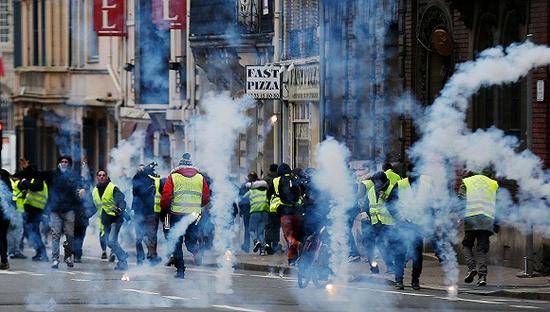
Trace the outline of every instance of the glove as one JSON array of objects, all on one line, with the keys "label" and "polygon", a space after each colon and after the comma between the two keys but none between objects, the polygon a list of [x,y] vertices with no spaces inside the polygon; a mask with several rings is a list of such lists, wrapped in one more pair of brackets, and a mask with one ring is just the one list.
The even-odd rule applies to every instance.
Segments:
[{"label": "glove", "polygon": [[493,232],[495,233],[499,233],[500,229],[500,225],[496,224],[494,224],[493,227]]}]

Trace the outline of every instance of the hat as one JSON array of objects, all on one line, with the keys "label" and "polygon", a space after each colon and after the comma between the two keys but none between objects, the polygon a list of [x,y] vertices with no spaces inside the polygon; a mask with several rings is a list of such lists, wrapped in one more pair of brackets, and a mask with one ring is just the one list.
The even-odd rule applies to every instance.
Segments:
[{"label": "hat", "polygon": [[187,152],[182,155],[182,159],[180,160],[179,165],[184,166],[193,166],[193,164],[191,160],[191,156],[189,152],[188,154]]}]

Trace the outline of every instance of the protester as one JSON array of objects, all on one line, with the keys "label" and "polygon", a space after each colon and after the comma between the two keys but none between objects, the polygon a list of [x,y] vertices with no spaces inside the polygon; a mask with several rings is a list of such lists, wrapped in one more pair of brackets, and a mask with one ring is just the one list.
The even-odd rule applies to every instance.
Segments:
[{"label": "protester", "polygon": [[245,184],[248,190],[243,197],[248,198],[250,205],[250,236],[253,240],[253,246],[254,244],[253,252],[259,252],[261,256],[265,254],[265,230],[268,218],[269,206],[267,199],[267,189],[268,185],[264,180],[259,180],[256,172],[250,172],[248,175],[248,183]]},{"label": "protester", "polygon": [[115,254],[118,261],[115,267],[115,270],[126,270],[128,267],[127,261],[128,256],[119,243],[118,238],[121,227],[124,221],[124,215],[126,208],[126,204],[124,195],[116,185],[112,183],[106,171],[104,170],[99,170],[96,175],[97,180],[97,184],[92,193],[94,203],[99,212],[101,212],[101,223],[104,229],[104,234],[107,239],[107,244]]},{"label": "protester", "polygon": [[10,176],[9,172],[1,168],[0,173],[0,183],[4,184],[0,186],[0,198],[1,196],[0,205],[0,270],[5,270],[9,269],[8,254],[8,243],[7,236],[10,225],[9,212],[11,210],[11,215],[16,214],[14,207],[11,206],[12,197],[11,192],[12,192],[10,180],[9,181]]}]

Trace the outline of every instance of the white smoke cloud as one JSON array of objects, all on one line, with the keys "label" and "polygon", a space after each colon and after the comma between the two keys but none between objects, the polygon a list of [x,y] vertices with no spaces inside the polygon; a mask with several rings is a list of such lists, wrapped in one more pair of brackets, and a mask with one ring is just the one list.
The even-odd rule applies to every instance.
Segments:
[{"label": "white smoke cloud", "polygon": [[333,276],[335,282],[340,283],[346,282],[349,278],[349,270],[347,258],[349,237],[348,236],[347,212],[354,207],[355,200],[354,189],[354,181],[351,173],[347,166],[350,152],[346,146],[337,142],[334,138],[329,138],[320,144],[318,151],[317,158],[318,169],[315,173],[313,179],[313,183],[320,193],[325,194],[329,202],[329,216],[330,224],[329,228],[331,257],[330,258],[330,267],[335,276]]},{"label": "white smoke cloud", "polygon": [[218,256],[218,262],[220,269],[218,270],[216,288],[218,292],[230,292],[232,288],[231,274],[233,270],[231,258],[226,256],[234,254],[233,241],[236,235],[235,228],[230,226],[232,222],[232,204],[237,196],[238,191],[229,178],[232,172],[232,158],[239,133],[246,129],[250,122],[246,115],[246,109],[252,106],[254,102],[250,98],[232,99],[228,93],[215,94],[211,93],[207,95],[203,102],[204,104],[205,115],[197,118],[194,122],[197,150],[194,159],[199,168],[205,171],[211,179],[211,188],[213,193],[211,211],[215,228],[214,237],[214,249]]}]

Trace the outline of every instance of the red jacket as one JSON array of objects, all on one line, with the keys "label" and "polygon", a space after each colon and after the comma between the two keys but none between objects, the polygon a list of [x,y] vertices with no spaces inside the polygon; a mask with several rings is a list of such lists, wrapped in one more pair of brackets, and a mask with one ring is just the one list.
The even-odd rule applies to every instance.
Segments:
[{"label": "red jacket", "polygon": [[[171,203],[172,205],[174,183],[173,182],[171,174],[176,173],[190,178],[196,176],[194,175],[199,174],[198,170],[192,167],[181,167],[174,170],[168,177],[165,183],[162,191],[161,204],[161,212],[166,213],[170,211]],[[203,208],[208,205],[210,201],[210,190],[206,180],[203,175],[203,179],[202,202],[201,204]]]}]

